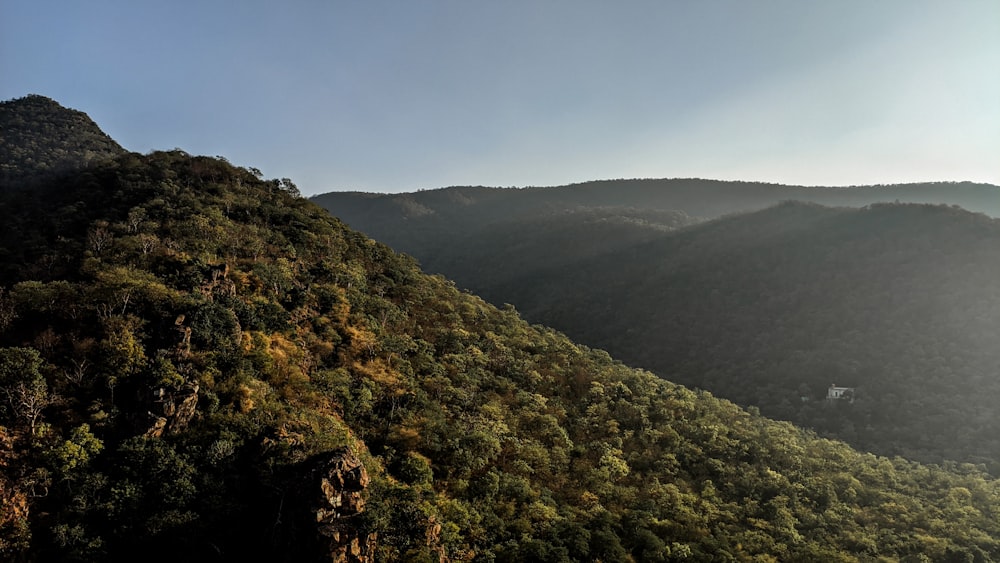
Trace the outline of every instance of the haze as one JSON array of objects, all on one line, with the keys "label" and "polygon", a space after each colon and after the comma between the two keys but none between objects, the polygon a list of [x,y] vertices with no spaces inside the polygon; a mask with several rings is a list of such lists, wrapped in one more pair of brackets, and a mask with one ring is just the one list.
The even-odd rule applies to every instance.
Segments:
[{"label": "haze", "polygon": [[618,177],[700,177],[817,185],[841,185],[946,180],[1000,183],[1000,3],[991,0],[950,2],[892,1],[527,2],[219,2],[142,3],[104,0],[84,3],[6,0],[0,22],[0,99],[38,93],[88,113],[114,138],[135,152],[181,147],[193,153],[225,156],[237,164],[259,167],[267,177],[292,177],[305,195],[337,190],[404,191],[453,185],[547,185]]}]

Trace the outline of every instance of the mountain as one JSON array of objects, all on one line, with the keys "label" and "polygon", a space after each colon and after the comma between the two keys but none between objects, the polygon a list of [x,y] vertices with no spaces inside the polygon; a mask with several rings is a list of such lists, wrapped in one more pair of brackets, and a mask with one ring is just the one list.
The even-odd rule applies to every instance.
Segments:
[{"label": "mountain", "polygon": [[[559,328],[580,341],[603,348],[627,362],[647,368],[686,385],[704,388],[744,405],[757,405],[765,414],[815,428],[873,452],[936,462],[948,459],[990,464],[994,472],[1000,467],[1000,421],[993,412],[1000,395],[1000,346],[1000,298],[995,281],[1000,275],[1000,221],[949,207],[884,204],[860,210],[789,203],[760,212],[715,221],[586,261],[530,272],[494,284],[488,275],[471,285],[492,300],[513,303],[531,320]],[[831,383],[858,388],[853,403],[831,406],[824,398]]]},{"label": "mountain", "polygon": [[[1000,339],[1000,298],[994,281],[1000,277],[1000,221],[952,207],[890,203],[858,209],[789,202],[762,211],[725,217],[679,230],[650,228],[649,224],[630,223],[635,230],[612,232],[605,223],[579,220],[579,213],[522,221],[511,220],[472,230],[469,236],[456,233],[427,258],[449,277],[494,303],[513,303],[529,320],[555,327],[577,340],[606,350],[629,364],[641,366],[682,384],[705,389],[743,405],[759,407],[765,415],[791,421],[847,441],[864,450],[938,463],[946,459],[987,464],[994,473],[1000,471],[1000,421],[993,413],[1000,396]],[[855,388],[854,401],[832,404],[824,399],[831,383]]]},{"label": "mountain", "polygon": [[877,560],[988,561],[1000,559],[1000,484],[973,464],[934,466],[870,455],[626,366],[553,330],[527,324],[512,308],[495,308],[438,276],[426,275],[409,259],[351,229],[276,181],[219,160],[172,151],[123,155],[26,190],[1,193],[0,354],[0,555],[8,560],[545,561],[850,561]]},{"label": "mountain", "polygon": [[[457,272],[438,260],[448,261],[455,241],[461,239],[477,246],[479,236],[493,237],[501,230],[509,231],[508,237],[519,237],[522,221],[544,220],[550,216],[583,211],[615,212],[628,221],[638,209],[641,213],[662,212],[688,215],[687,224],[729,214],[759,210],[790,200],[818,203],[825,205],[861,207],[876,203],[896,202],[958,205],[969,210],[1000,218],[1000,187],[987,184],[945,182],[840,188],[791,186],[774,184],[693,179],[663,179],[659,180],[610,180],[543,188],[522,188],[455,187],[400,194],[372,194],[357,192],[332,192],[311,198],[351,226],[401,251],[417,257],[426,269],[453,277]],[[546,246],[544,238],[536,243]]]},{"label": "mountain", "polygon": [[14,186],[24,186],[29,178],[36,181],[79,169],[91,163],[112,158],[126,152],[119,144],[109,137],[84,113],[64,108],[53,100],[39,95],[30,95],[18,99],[0,102],[0,189],[8,189]]},{"label": "mountain", "polygon": [[[840,188],[813,188],[762,183],[677,179],[673,180],[619,180],[594,182],[547,188],[509,188],[457,187],[400,194],[372,194],[356,192],[335,192],[316,196],[312,199],[355,228],[401,252],[414,256],[426,271],[440,273],[496,304],[511,303],[521,307],[519,284],[529,292],[538,277],[546,276],[549,269],[592,259],[599,254],[625,251],[635,244],[663,237],[665,231],[686,227],[708,219],[763,209],[788,200],[857,207],[894,202],[956,205],[1000,218],[1000,187],[986,184],[960,183],[932,183]],[[587,307],[588,295],[580,295],[579,306]],[[600,337],[591,343],[602,348],[608,344]],[[552,317],[532,317],[547,323]],[[567,323],[559,329],[573,330]]]},{"label": "mountain", "polygon": [[[576,262],[627,249],[634,245],[656,239],[664,233],[699,222],[682,212],[615,207],[597,207],[570,210],[474,227],[476,231],[474,237],[454,231],[444,251],[420,255],[426,257],[427,269],[446,273],[461,287],[475,287],[487,293],[493,285],[514,284],[535,272],[572,265]],[[418,245],[417,238],[408,241]]]},{"label": "mountain", "polygon": [[649,210],[681,211],[694,217],[713,218],[728,214],[762,209],[787,200],[805,201],[832,206],[849,206],[858,207],[881,202],[952,204],[974,211],[1000,217],[1000,187],[988,184],[944,182],[842,187],[811,187],[751,182],[723,181],[699,179],[625,179],[596,181],[553,187],[510,188],[454,187],[397,194],[376,194],[360,192],[333,192],[313,196],[313,201],[331,210],[357,228],[385,227],[395,221],[443,223],[458,221],[464,224],[491,223],[512,218],[523,218],[557,211],[587,207],[628,207]]}]

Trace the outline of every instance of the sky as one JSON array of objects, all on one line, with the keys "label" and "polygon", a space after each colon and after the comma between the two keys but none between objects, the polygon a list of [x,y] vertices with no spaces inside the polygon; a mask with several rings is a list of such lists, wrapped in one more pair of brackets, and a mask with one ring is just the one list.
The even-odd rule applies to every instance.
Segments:
[{"label": "sky", "polygon": [[943,180],[1000,183],[1000,0],[426,0],[284,0],[171,0],[0,0],[0,101],[37,93],[87,113],[126,149],[139,152],[180,148],[192,154],[222,155],[235,164],[260,169],[267,178],[291,178],[305,195],[345,190],[400,192],[457,185],[546,186],[601,179],[694,177],[810,185],[855,185]]}]

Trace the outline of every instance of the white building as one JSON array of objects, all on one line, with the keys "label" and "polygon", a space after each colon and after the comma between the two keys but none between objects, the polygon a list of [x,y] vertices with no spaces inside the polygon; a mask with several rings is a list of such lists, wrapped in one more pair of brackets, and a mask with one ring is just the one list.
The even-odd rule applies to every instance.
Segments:
[{"label": "white building", "polygon": [[847,387],[838,387],[833,383],[828,389],[827,400],[834,400],[847,399],[853,401],[854,392],[855,388]]}]

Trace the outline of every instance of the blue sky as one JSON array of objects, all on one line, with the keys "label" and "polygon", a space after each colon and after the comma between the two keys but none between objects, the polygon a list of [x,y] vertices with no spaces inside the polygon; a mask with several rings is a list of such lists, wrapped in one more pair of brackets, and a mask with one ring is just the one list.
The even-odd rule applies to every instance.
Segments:
[{"label": "blue sky", "polygon": [[306,195],[336,190],[403,191],[458,185],[527,186],[627,177],[696,177],[820,185],[841,185],[938,180],[972,180],[1000,184],[1000,2],[993,0],[639,0],[607,1],[569,0],[289,1],[1,0],[0,5],[0,100],[38,93],[85,112],[128,149],[141,152],[178,147],[195,154],[223,155],[236,164],[260,168],[267,177],[291,177]]}]

